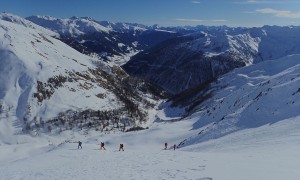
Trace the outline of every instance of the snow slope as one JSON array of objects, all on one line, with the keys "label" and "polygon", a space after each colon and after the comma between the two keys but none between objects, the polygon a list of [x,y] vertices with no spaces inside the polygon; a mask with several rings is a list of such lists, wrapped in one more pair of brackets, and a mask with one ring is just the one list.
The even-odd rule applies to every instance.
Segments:
[{"label": "snow slope", "polygon": [[[104,89],[98,86],[88,91],[71,91],[72,88],[79,90],[82,82],[68,83],[66,87],[58,88],[52,95],[50,100],[46,98],[43,102],[39,101],[34,97],[34,93],[38,93],[37,87],[39,82],[47,82],[51,78],[55,78],[59,76],[65,76],[69,77],[71,73],[82,72],[87,71],[89,67],[95,67],[93,63],[93,59],[80,53],[56,39],[46,34],[41,31],[29,28],[16,24],[11,23],[6,21],[0,20],[0,35],[1,39],[0,50],[0,55],[1,59],[0,64],[0,100],[2,107],[6,113],[6,116],[12,124],[11,127],[20,127],[24,118],[30,119],[34,117],[49,118],[57,115],[58,112],[64,111],[70,109],[101,107],[97,97],[88,101],[83,101],[82,97],[94,95],[96,93],[105,92]],[[115,96],[111,95],[107,100],[103,100],[102,107],[107,107],[108,101]]]},{"label": "snow slope", "polygon": [[[53,138],[45,137],[35,138],[35,142],[29,141],[25,144],[13,145],[0,145],[0,166],[1,178],[6,179],[76,179],[170,179],[225,180],[250,180],[257,179],[266,180],[270,179],[277,180],[286,179],[297,180],[300,174],[298,170],[300,166],[298,153],[300,149],[299,144],[300,134],[297,130],[299,118],[294,118],[272,125],[232,134],[222,138],[191,146],[174,150],[170,149],[162,151],[164,142],[168,142],[170,147],[181,139],[192,135],[196,130],[189,130],[196,119],[191,119],[170,123],[154,123],[149,130],[128,133],[104,134],[90,133],[86,135],[68,132],[60,137]],[[107,151],[99,150],[99,142],[105,142]],[[118,143],[124,143],[126,151],[118,151]],[[73,138],[61,144],[58,139],[62,140],[72,134]],[[77,149],[77,140],[83,141],[83,149]],[[290,133],[278,134],[274,139],[275,132],[283,132],[288,131]],[[266,134],[273,134],[267,137]],[[294,126],[294,131],[290,128]]]},{"label": "snow slope", "polygon": [[[185,146],[210,140],[220,138],[229,134],[245,130],[259,128],[265,126],[267,127],[291,119],[295,121],[299,119],[300,93],[299,85],[300,75],[300,65],[299,63],[300,55],[292,55],[277,60],[264,62],[247,67],[235,70],[219,79],[218,82],[213,84],[211,88],[215,92],[213,97],[196,108],[193,115],[198,121],[193,125],[193,129],[198,129],[198,134],[185,140],[181,145]],[[294,125],[285,129],[288,131],[299,131]],[[274,134],[264,134],[273,138],[280,133],[274,130]],[[289,135],[288,132],[283,132],[279,135]]]},{"label": "snow slope", "polygon": [[[30,95],[36,92],[37,82],[38,81],[46,82],[49,78],[61,75],[62,76],[67,76],[71,73],[87,71],[89,67],[95,67],[93,64],[93,59],[78,52],[58,40],[27,28],[4,21],[1,21],[1,58],[1,99],[5,102],[6,106],[12,106],[16,109],[18,118],[21,118],[26,108],[26,104],[28,103],[38,106],[36,100]],[[58,109],[62,110],[69,106],[74,104],[74,99],[68,99],[68,96],[62,95],[68,92],[63,89],[61,93],[54,94],[56,108],[51,100],[42,108],[38,110],[33,109],[33,113],[39,112],[41,115],[52,116],[46,114]],[[105,91],[101,88],[97,88],[92,91]],[[92,105],[96,106],[96,102],[92,102],[88,105]],[[75,85],[70,84],[71,88]],[[86,106],[86,103],[81,106]],[[61,106],[56,105],[61,104]]]}]

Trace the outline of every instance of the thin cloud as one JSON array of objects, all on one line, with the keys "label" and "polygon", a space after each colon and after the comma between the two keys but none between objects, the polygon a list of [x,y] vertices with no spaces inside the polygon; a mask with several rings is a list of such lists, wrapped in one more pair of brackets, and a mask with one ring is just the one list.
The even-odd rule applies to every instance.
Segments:
[{"label": "thin cloud", "polygon": [[273,15],[277,17],[292,18],[297,19],[299,18],[300,20],[300,12],[294,12],[282,10],[278,10],[270,8],[266,8],[262,9],[257,9],[256,12],[263,14],[269,14]]},{"label": "thin cloud", "polygon": [[273,3],[282,3],[278,1],[274,1],[260,0],[249,0],[244,3],[253,4],[258,4]]},{"label": "thin cloud", "polygon": [[207,21],[216,22],[227,22],[229,20],[226,20],[222,19],[224,20],[221,19],[219,20],[209,20]]},{"label": "thin cloud", "polygon": [[191,1],[191,3],[196,4],[201,4],[201,2],[199,1]]},{"label": "thin cloud", "polygon": [[296,1],[281,1],[277,0],[279,1],[273,0],[248,0],[244,1],[237,1],[233,3],[240,4],[288,4],[295,3],[299,3],[299,0],[298,2]]},{"label": "thin cloud", "polygon": [[195,22],[193,23],[198,22],[203,22],[201,23],[206,22],[204,23],[212,22],[216,22],[214,23],[219,22],[226,22],[229,20],[220,19],[210,20],[196,19],[191,19],[179,18],[174,19],[177,21],[188,22]]},{"label": "thin cloud", "polygon": [[254,11],[244,11],[241,13],[250,14],[256,14],[258,12]]},{"label": "thin cloud", "polygon": [[189,19],[179,18],[174,19],[177,21],[190,22],[203,22],[206,20],[196,19]]}]

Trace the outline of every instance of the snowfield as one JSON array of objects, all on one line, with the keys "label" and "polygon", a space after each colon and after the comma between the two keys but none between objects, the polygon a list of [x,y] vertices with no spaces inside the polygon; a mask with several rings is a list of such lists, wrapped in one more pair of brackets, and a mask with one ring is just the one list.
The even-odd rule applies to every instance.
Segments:
[{"label": "snowfield", "polygon": [[[85,136],[74,133],[71,143],[57,144],[38,142],[15,145],[0,145],[1,155],[0,167],[1,179],[13,179],[107,179],[175,179],[222,180],[251,180],[255,179],[268,180],[280,180],[284,179],[297,180],[300,175],[299,169],[300,165],[299,151],[300,147],[299,117],[282,122],[265,126],[252,130],[247,130],[214,140],[184,148],[163,150],[163,145],[165,141],[172,145],[184,136],[188,136],[192,133],[188,129],[195,120],[187,120],[168,124],[154,123],[149,130],[120,134],[105,134],[101,135],[91,134]],[[100,141],[105,141],[107,150],[99,150]],[[78,150],[76,140],[83,140],[83,149]],[[118,143],[124,143],[126,151],[118,151]],[[16,155],[24,158],[17,159]]]}]

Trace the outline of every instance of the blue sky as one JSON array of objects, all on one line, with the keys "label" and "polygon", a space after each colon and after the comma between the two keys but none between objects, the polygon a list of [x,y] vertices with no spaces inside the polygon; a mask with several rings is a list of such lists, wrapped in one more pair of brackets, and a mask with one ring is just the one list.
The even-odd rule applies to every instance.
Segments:
[{"label": "blue sky", "polygon": [[32,15],[49,15],[60,18],[67,18],[75,15],[80,17],[87,16],[97,20],[107,20],[115,22],[135,22],[149,25],[158,24],[162,26],[195,25],[215,25],[244,26],[281,25],[300,25],[300,0],[0,0],[0,11],[12,13],[24,17]]}]

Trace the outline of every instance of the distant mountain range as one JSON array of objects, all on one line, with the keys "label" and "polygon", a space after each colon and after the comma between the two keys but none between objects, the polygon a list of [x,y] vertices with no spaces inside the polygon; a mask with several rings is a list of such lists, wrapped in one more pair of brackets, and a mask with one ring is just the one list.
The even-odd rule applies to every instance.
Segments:
[{"label": "distant mountain range", "polygon": [[210,82],[224,74],[236,68],[267,60],[280,58],[288,55],[300,53],[300,27],[287,27],[266,26],[259,28],[240,28],[218,27],[198,27],[197,32],[170,39],[161,43],[134,56],[122,67],[130,74],[151,81],[162,87],[171,93],[176,94],[188,89]]},{"label": "distant mountain range", "polygon": [[232,28],[224,26],[212,27],[203,26],[189,27],[169,27],[147,26],[141,24],[129,23],[115,23],[104,21],[97,21],[87,17],[72,17],[68,19],[59,19],[47,16],[32,16],[25,18],[37,24],[60,34],[63,41],[81,52],[88,54],[93,54],[106,61],[122,66],[128,74],[153,82],[173,94],[179,93],[185,90],[211,81],[233,69],[265,60],[276,59],[287,55],[300,53],[300,48],[298,45],[300,42],[300,27],[291,26],[289,27],[267,26],[259,28]]},{"label": "distant mountain range", "polygon": [[156,26],[148,26],[132,23],[114,23],[106,21],[97,21],[87,17],[72,17],[68,19],[60,19],[48,16],[32,16],[25,19],[60,34],[61,40],[77,50],[87,55],[93,54],[106,61],[109,61],[113,64],[121,65],[127,62],[131,56],[143,50],[153,46],[169,38],[175,37],[179,36],[177,32],[163,30]]}]

